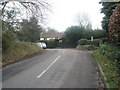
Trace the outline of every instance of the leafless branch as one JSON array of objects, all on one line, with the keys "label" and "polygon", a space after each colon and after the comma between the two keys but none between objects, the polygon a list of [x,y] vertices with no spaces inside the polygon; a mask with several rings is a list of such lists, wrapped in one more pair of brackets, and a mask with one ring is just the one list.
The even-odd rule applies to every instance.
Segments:
[{"label": "leafless branch", "polygon": [[4,10],[6,6],[9,2],[3,2],[5,3],[0,3],[3,5],[2,12],[3,14],[4,12]]},{"label": "leafless branch", "polygon": [[2,9],[2,13],[4,13],[4,10],[6,6],[8,3],[12,2],[16,3],[14,2],[19,2],[21,6],[22,5],[25,9],[26,11],[34,15],[34,16],[38,16],[38,14],[40,18],[41,17],[42,19],[44,11],[42,10],[48,9],[46,10],[50,10],[49,7],[50,9],[50,4],[46,2],[42,1],[34,0],[28,0],[30,1],[26,0],[21,0],[23,1],[19,0],[21,1],[13,0],[12,0],[10,1],[2,2],[3,8]]},{"label": "leafless branch", "polygon": [[84,13],[78,13],[75,18],[76,21],[80,27],[89,28],[89,29],[92,28],[92,25],[90,21],[90,16],[88,14]]}]

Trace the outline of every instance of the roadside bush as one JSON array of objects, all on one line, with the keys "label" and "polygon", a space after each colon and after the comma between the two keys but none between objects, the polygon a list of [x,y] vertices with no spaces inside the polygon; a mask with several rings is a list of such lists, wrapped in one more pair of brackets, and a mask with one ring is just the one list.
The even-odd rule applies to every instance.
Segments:
[{"label": "roadside bush", "polygon": [[119,86],[120,84],[120,70],[119,72],[120,69],[119,64],[120,66],[120,61],[116,60],[118,61],[116,61],[115,57],[117,53],[116,51],[116,47],[109,45],[101,45],[100,48],[94,51],[93,50],[93,55],[94,55],[97,61],[100,65],[102,69],[102,71],[103,71],[106,78],[106,82],[108,83],[110,88],[120,88]]},{"label": "roadside bush", "polygon": [[119,46],[117,46],[113,44],[104,44],[100,45],[100,46],[99,50],[102,55],[104,55],[115,63],[116,63],[116,65],[120,70],[120,58],[119,54],[120,56],[120,51],[118,47]]},{"label": "roadside bush", "polygon": [[93,41],[85,39],[81,39],[78,41],[78,45],[93,45],[99,47],[99,46],[101,42],[102,41],[98,39],[94,39]]},{"label": "roadside bush", "polygon": [[118,46],[114,45],[107,44],[104,44],[100,45],[100,46],[99,50],[101,54],[106,55],[109,59],[111,56],[111,59],[119,59],[118,54],[120,54],[120,52]]},{"label": "roadside bush", "polygon": [[98,39],[94,39],[93,41],[89,40],[87,41],[87,45],[94,45],[98,47],[99,47],[101,41]]},{"label": "roadside bush", "polygon": [[101,38],[101,40],[103,44],[108,42],[108,38]]},{"label": "roadside bush", "polygon": [[79,45],[87,45],[88,40],[86,39],[80,39],[78,42]]},{"label": "roadside bush", "polygon": [[97,29],[95,30],[84,30],[83,35],[82,33],[82,38],[85,38],[90,40],[92,35],[94,37],[94,39],[98,39],[106,37],[107,35],[105,30],[101,30]]},{"label": "roadside bush", "polygon": [[97,47],[93,45],[78,45],[76,48],[79,50],[84,50],[82,51],[86,50],[85,51],[87,50],[90,51],[97,49]]},{"label": "roadside bush", "polygon": [[47,43],[47,48],[54,48],[58,47],[58,42],[54,40],[48,40]]},{"label": "roadside bush", "polygon": [[12,33],[8,31],[4,32],[2,34],[2,50],[3,52],[7,50],[10,46],[11,44],[15,39],[13,33]]}]

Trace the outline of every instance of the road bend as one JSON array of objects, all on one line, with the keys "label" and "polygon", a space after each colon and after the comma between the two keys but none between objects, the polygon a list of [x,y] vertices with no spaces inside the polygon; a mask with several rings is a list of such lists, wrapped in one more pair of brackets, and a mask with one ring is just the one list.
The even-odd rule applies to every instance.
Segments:
[{"label": "road bend", "polygon": [[73,49],[47,49],[42,53],[32,57],[13,64],[7,66],[2,69],[2,84],[3,88],[96,88],[98,87],[97,78],[95,74],[95,68],[92,62],[94,59],[92,55],[92,54],[86,51],[81,51]]}]

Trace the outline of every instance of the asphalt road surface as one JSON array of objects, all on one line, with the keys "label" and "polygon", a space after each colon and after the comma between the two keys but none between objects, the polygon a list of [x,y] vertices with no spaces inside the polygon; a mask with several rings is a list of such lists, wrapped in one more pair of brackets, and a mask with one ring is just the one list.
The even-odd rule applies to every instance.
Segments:
[{"label": "asphalt road surface", "polygon": [[3,75],[2,82],[3,82],[2,84],[3,88],[98,88],[97,78],[95,74],[95,68],[92,62],[94,59],[91,53],[90,53],[86,51],[82,51],[71,49],[46,49],[44,52],[31,58],[15,63],[3,68],[2,75]]}]

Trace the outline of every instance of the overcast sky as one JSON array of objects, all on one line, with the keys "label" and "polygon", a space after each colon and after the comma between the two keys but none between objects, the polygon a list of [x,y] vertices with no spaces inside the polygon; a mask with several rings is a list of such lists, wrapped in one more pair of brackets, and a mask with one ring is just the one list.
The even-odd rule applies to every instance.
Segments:
[{"label": "overcast sky", "polygon": [[48,21],[48,22],[47,26],[55,29],[61,32],[61,31],[65,31],[67,27],[70,27],[72,25],[77,25],[76,21],[75,20],[75,16],[77,13],[81,13],[83,12],[89,14],[91,22],[92,22],[92,27],[93,29],[97,28],[101,28],[101,22],[102,18],[104,15],[100,13],[100,10],[102,6],[99,3],[100,0],[51,0],[49,1],[52,7],[51,10],[53,11],[47,15],[49,16]]}]

